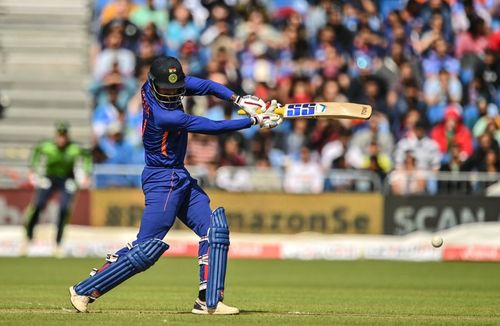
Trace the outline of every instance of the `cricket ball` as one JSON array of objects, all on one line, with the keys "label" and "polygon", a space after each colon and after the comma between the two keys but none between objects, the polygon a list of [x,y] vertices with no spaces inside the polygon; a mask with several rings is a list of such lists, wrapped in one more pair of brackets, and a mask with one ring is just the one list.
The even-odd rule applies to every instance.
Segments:
[{"label": "cricket ball", "polygon": [[443,238],[439,236],[435,236],[432,238],[432,242],[431,242],[433,247],[438,248],[442,246],[443,242]]}]

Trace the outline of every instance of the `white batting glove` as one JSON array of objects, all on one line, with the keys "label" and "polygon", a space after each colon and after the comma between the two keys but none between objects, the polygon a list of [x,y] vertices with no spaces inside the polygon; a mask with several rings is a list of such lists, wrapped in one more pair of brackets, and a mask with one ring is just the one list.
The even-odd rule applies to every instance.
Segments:
[{"label": "white batting glove", "polygon": [[237,105],[243,110],[244,110],[247,115],[253,116],[257,114],[262,113],[266,111],[266,104],[263,100],[256,96],[252,95],[246,95],[241,97],[239,95],[234,102]]},{"label": "white batting glove", "polygon": [[266,110],[263,112],[268,113],[274,113],[276,109],[281,108],[282,106],[277,100],[273,99],[270,103]]},{"label": "white batting glove", "polygon": [[259,124],[260,128],[268,129],[276,127],[282,123],[283,119],[280,115],[272,113],[269,113],[265,112],[267,113],[256,114],[251,117],[254,125],[255,125]]}]

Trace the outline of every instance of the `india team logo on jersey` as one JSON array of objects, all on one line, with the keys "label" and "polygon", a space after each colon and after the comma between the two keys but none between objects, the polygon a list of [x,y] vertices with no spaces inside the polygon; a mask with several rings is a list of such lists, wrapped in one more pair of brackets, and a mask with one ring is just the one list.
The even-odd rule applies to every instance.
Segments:
[{"label": "india team logo on jersey", "polygon": [[174,83],[178,80],[178,77],[176,73],[176,68],[174,67],[168,69],[169,76],[168,77],[169,82],[173,84]]}]

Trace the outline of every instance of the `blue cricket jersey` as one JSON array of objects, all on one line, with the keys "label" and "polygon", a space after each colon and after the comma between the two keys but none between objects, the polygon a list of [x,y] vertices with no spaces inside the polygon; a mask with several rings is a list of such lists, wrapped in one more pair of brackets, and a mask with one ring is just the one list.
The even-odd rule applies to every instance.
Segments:
[{"label": "blue cricket jersey", "polygon": [[[153,94],[148,80],[142,87],[141,92],[143,108],[143,126],[142,130],[146,167],[183,168],[187,146],[188,132],[214,135],[246,128],[252,126],[252,120],[248,118],[236,120],[213,121],[204,117],[187,115],[184,111],[182,105],[173,109],[167,109],[161,108]],[[212,95],[224,100],[229,100],[234,92],[219,83],[190,76],[186,76],[185,80],[186,96],[207,95]]]}]

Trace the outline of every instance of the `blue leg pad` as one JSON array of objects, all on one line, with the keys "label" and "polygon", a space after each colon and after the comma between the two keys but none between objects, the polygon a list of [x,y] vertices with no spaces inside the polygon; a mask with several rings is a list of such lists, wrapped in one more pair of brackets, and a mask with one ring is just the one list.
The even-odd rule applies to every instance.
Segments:
[{"label": "blue leg pad", "polygon": [[147,269],[155,263],[169,247],[166,243],[159,239],[150,239],[133,247],[127,252],[121,256],[114,262],[92,276],[79,283],[75,287],[75,291],[80,295],[88,296],[95,299],[112,289],[134,275]]},{"label": "blue leg pad", "polygon": [[223,207],[219,207],[211,214],[211,225],[208,232],[209,251],[208,262],[208,273],[206,297],[207,306],[210,310],[216,308],[218,302],[223,300],[228,251],[230,243],[229,238],[229,228]]}]

